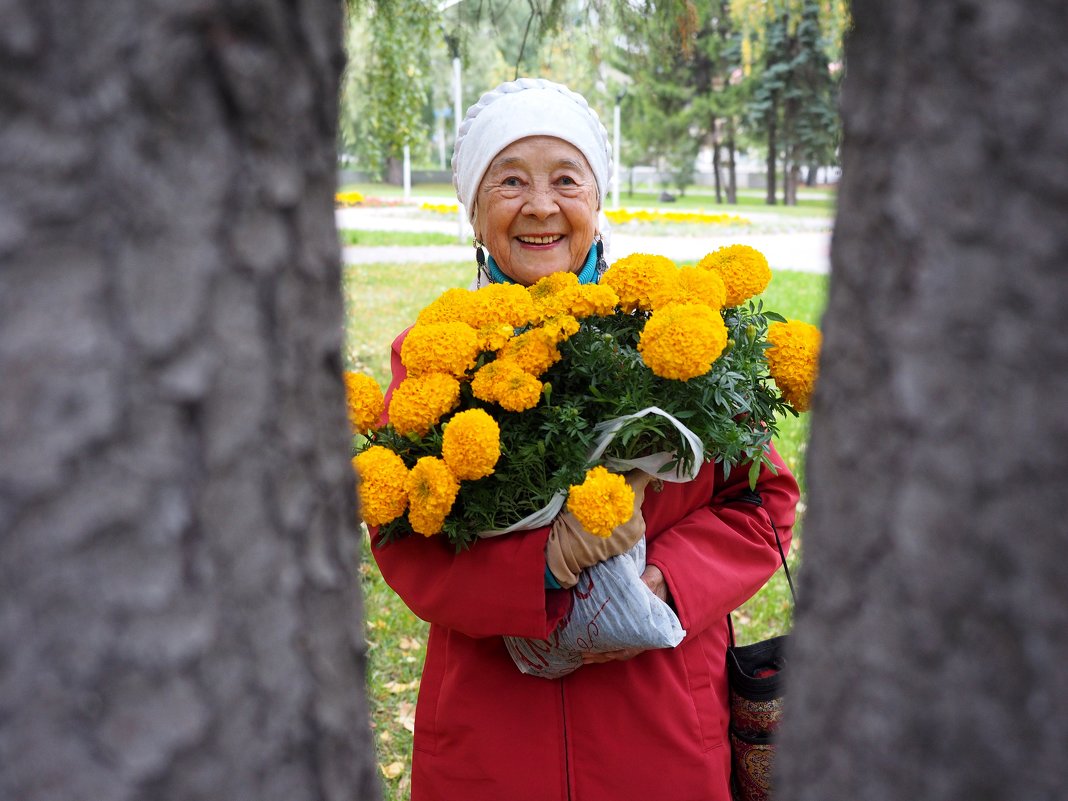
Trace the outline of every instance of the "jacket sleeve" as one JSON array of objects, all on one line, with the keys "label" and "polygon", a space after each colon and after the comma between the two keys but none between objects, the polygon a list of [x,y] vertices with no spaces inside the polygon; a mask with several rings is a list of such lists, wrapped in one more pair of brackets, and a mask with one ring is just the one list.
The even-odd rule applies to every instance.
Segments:
[{"label": "jacket sleeve", "polygon": [[[425,620],[477,637],[507,634],[546,639],[567,610],[570,595],[566,591],[545,589],[545,547],[550,529],[544,527],[476,541],[468,550],[457,553],[452,545],[442,537],[407,536],[386,544],[379,542],[377,529],[371,528],[372,553],[386,582],[415,614]],[[405,332],[393,342],[392,356],[393,380],[387,394],[387,399],[406,374],[399,355]]]},{"label": "jacket sleeve", "polygon": [[770,454],[778,472],[763,467],[755,486],[760,498],[760,505],[740,499],[749,491],[747,465],[734,468],[726,481],[719,466],[707,465],[702,469],[713,474],[710,488],[707,474],[699,476],[687,491],[701,493],[696,498],[688,497],[690,512],[649,539],[647,563],[657,566],[663,573],[682,624],[689,634],[695,634],[723,620],[728,613],[752,597],[773,574],[781,562],[772,524],[776,527],[785,553],[789,547],[799,493],[796,481],[774,448]]},{"label": "jacket sleeve", "polygon": [[459,553],[442,537],[408,536],[384,545],[377,542],[376,532],[372,531],[372,551],[385,580],[418,617],[474,637],[508,635],[546,639],[567,610],[570,594],[563,590],[548,590],[544,588],[545,549],[549,528],[538,528],[478,541],[468,550]]}]

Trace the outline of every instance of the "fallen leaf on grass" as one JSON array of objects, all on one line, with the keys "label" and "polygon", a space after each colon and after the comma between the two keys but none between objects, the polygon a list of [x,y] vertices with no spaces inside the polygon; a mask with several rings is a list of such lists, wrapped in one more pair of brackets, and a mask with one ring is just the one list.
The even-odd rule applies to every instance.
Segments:
[{"label": "fallen leaf on grass", "polygon": [[398,704],[398,713],[395,718],[395,721],[400,724],[409,732],[414,733],[414,727],[415,705],[405,701]]},{"label": "fallen leaf on grass", "polygon": [[412,637],[404,636],[399,639],[398,646],[402,650],[414,650],[422,647],[421,641]]},{"label": "fallen leaf on grass", "polygon": [[379,766],[384,776],[388,779],[395,779],[405,772],[405,764],[399,760],[386,765]]}]

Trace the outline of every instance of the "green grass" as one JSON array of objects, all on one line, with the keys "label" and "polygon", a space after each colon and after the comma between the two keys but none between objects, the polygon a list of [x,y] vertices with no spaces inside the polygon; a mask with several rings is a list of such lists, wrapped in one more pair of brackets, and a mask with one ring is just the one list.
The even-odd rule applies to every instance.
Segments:
[{"label": "green grass", "polygon": [[[388,801],[405,801],[409,796],[414,709],[427,638],[427,625],[414,616],[387,586],[369,554],[368,538],[364,536],[360,575],[364,598],[369,657],[368,690],[379,765],[383,775],[384,798]],[[475,268],[470,262],[453,263],[377,264],[345,266],[343,276],[343,291],[346,309],[345,367],[371,373],[384,388],[389,380],[389,347],[396,335],[413,322],[419,310],[447,288],[469,285]],[[762,590],[734,614],[736,638],[741,645],[787,631],[792,617],[792,606],[783,573],[780,569]],[[826,276],[778,270],[763,297],[766,307],[791,318],[818,323],[824,306],[827,284]],[[783,420],[776,446],[804,489],[804,454],[808,433],[808,416]],[[794,545],[788,562],[795,575],[801,552],[799,531],[795,529]]]},{"label": "green grass", "polygon": [[341,246],[418,246],[451,245],[457,243],[457,236],[436,232],[398,231],[377,230],[340,229],[338,233]]}]

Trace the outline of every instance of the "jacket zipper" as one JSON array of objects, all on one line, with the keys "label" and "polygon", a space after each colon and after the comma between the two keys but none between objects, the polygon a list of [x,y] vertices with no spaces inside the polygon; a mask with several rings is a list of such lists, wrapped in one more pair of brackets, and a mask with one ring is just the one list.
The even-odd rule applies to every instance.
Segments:
[{"label": "jacket zipper", "polygon": [[567,718],[564,685],[565,678],[561,678],[558,680],[560,687],[561,709],[563,725],[564,771],[566,794],[567,801],[571,801],[572,797],[571,788],[571,782],[569,760],[569,746],[567,730]]}]

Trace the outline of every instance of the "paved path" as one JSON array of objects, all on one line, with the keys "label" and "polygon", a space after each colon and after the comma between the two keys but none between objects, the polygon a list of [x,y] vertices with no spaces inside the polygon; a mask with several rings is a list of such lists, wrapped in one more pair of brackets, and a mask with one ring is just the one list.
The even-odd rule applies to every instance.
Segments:
[{"label": "paved path", "polygon": [[[794,219],[798,229],[777,233],[749,233],[742,231],[712,236],[647,236],[619,233],[611,234],[609,255],[611,259],[617,259],[635,252],[653,253],[666,256],[677,261],[694,261],[722,246],[732,244],[748,244],[764,253],[772,269],[781,269],[820,273],[829,272],[830,231],[804,229],[814,227]],[[413,207],[395,207],[338,209],[337,214],[338,227],[369,230],[436,232],[456,235],[460,239],[460,224],[456,218],[428,219],[413,216]],[[463,239],[466,244],[410,247],[406,246],[354,246],[343,248],[343,261],[348,264],[408,261],[473,261],[470,230],[465,221]],[[746,216],[754,220],[759,216],[747,212]],[[758,215],[771,220],[774,215]]]}]

